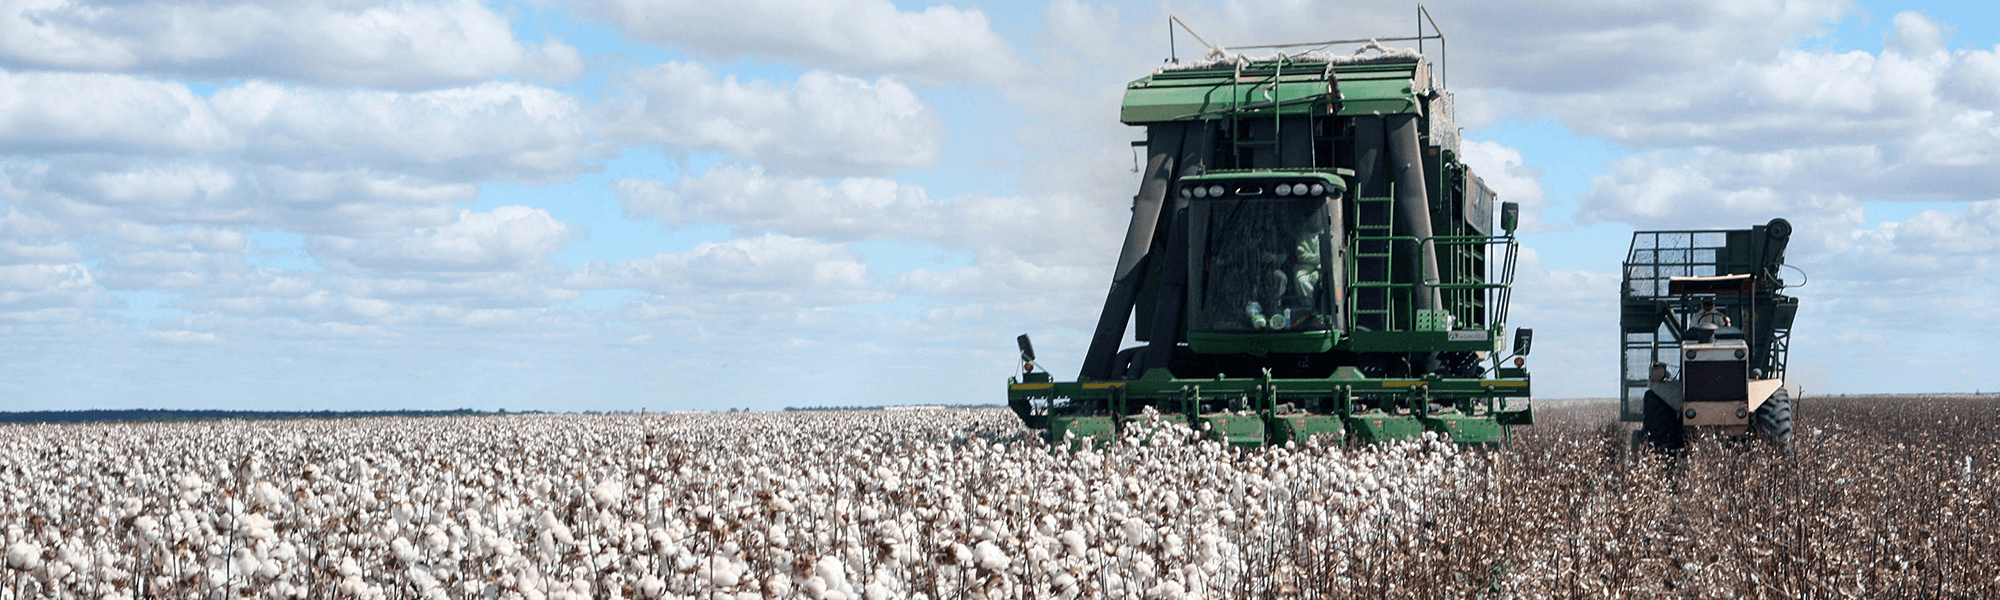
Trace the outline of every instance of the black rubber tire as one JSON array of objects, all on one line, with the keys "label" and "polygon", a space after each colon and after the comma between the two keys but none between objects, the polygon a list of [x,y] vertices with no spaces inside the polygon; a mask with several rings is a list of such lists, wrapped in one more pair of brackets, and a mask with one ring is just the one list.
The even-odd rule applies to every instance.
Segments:
[{"label": "black rubber tire", "polygon": [[1642,430],[1655,451],[1664,452],[1679,450],[1685,446],[1685,431],[1679,415],[1664,399],[1651,391],[1647,391],[1642,402],[1643,411]]},{"label": "black rubber tire", "polygon": [[1783,449],[1789,449],[1793,439],[1793,402],[1787,390],[1779,388],[1755,412],[1754,420],[1759,436]]}]

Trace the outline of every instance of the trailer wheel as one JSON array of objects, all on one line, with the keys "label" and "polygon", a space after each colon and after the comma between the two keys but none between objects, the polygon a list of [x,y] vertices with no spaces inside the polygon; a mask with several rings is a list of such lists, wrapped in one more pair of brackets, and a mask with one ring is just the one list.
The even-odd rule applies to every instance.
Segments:
[{"label": "trailer wheel", "polygon": [[1758,409],[1755,414],[1755,422],[1760,436],[1782,449],[1789,449],[1793,438],[1793,402],[1786,390],[1780,387]]},{"label": "trailer wheel", "polygon": [[1677,450],[1685,445],[1684,429],[1677,411],[1662,398],[1650,390],[1645,393],[1643,400],[1643,410],[1642,431],[1655,451],[1662,452]]}]

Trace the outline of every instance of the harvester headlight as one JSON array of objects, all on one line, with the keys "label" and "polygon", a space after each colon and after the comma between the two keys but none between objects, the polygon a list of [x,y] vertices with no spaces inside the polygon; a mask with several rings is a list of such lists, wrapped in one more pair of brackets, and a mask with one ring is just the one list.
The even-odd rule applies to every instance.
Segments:
[{"label": "harvester headlight", "polygon": [[1308,185],[1303,183],[1299,183],[1292,186],[1292,192],[1297,195],[1304,196],[1310,192],[1310,189]]},{"label": "harvester headlight", "polygon": [[1323,184],[1314,183],[1310,186],[1309,191],[1310,195],[1318,196],[1325,193],[1325,188]]},{"label": "harvester headlight", "polygon": [[1747,417],[1747,413],[1745,409],[1739,408],[1736,412],[1735,418],[1742,419]]},{"label": "harvester headlight", "polygon": [[1208,196],[1208,190],[1206,187],[1198,186],[1192,186],[1192,196],[1199,198],[1204,198]]},{"label": "harvester headlight", "polygon": [[1213,185],[1208,188],[1209,196],[1220,197],[1224,194],[1224,188],[1219,185]]},{"label": "harvester headlight", "polygon": [[1188,198],[1195,195],[1195,188],[1189,186],[1185,186],[1180,189],[1180,196],[1183,198]]},{"label": "harvester headlight", "polygon": [[1684,412],[1685,418],[1690,419],[1696,418],[1697,414],[1694,408],[1687,408]]},{"label": "harvester headlight", "polygon": [[1516,368],[1520,368],[1524,367],[1525,363],[1525,357],[1516,357],[1513,362]]},{"label": "harvester headlight", "polygon": [[1689,350],[1685,352],[1686,359],[1694,359],[1698,357],[1698,352],[1694,350]]},{"label": "harvester headlight", "polygon": [[1292,192],[1292,187],[1282,183],[1275,186],[1275,193],[1279,196],[1289,196]]},{"label": "harvester headlight", "polygon": [[1739,349],[1734,351],[1734,357],[1737,359],[1741,359],[1745,358],[1746,354],[1745,350]]}]

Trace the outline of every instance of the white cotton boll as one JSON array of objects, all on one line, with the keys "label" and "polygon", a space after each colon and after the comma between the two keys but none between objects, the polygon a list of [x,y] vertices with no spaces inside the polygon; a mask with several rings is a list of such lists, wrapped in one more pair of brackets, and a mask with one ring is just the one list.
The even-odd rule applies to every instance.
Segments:
[{"label": "white cotton boll", "polygon": [[665,586],[664,582],[654,575],[647,575],[637,583],[636,588],[642,598],[657,598],[661,596],[665,590]]},{"label": "white cotton boll", "polygon": [[979,566],[985,569],[997,571],[1005,570],[1011,563],[1011,558],[1005,555],[996,544],[990,541],[981,541],[977,546],[974,552]]},{"label": "white cotton boll", "polygon": [[1086,546],[1084,536],[1079,532],[1075,530],[1066,530],[1058,537],[1070,556],[1078,558],[1083,557],[1086,551]]},{"label": "white cotton boll", "polygon": [[1126,543],[1135,546],[1143,546],[1149,543],[1153,536],[1153,529],[1140,518],[1127,518],[1122,522],[1121,527]]},{"label": "white cotton boll", "polygon": [[876,583],[871,583],[865,587],[863,596],[865,600],[892,600],[895,596],[893,590],[887,586],[878,582]]},{"label": "white cotton boll", "polygon": [[614,479],[609,479],[598,484],[592,491],[591,496],[599,505],[613,507],[618,506],[622,503],[624,496],[624,487],[621,481]]},{"label": "white cotton boll", "polygon": [[158,539],[161,534],[161,526],[159,521],[150,515],[142,515],[137,518],[133,522],[141,537],[149,541]]},{"label": "white cotton boll", "polygon": [[712,584],[719,587],[735,586],[741,578],[738,569],[728,559],[720,557],[711,557],[704,568],[704,572]]},{"label": "white cotton boll", "polygon": [[258,481],[252,492],[252,500],[256,505],[274,509],[283,507],[286,503],[287,499],[285,494],[267,481]]},{"label": "white cotton boll", "polygon": [[1065,572],[1057,574],[1051,581],[1054,589],[1060,596],[1066,598],[1074,598],[1080,591],[1077,579],[1069,573]]},{"label": "white cotton boll", "polygon": [[763,588],[772,598],[785,598],[792,596],[793,586],[792,578],[783,573],[775,573],[763,582]]},{"label": "white cotton boll", "polygon": [[360,577],[361,569],[351,556],[342,558],[337,568],[338,573],[344,577]]},{"label": "white cotton boll", "polygon": [[399,561],[405,564],[415,564],[421,557],[415,547],[407,540],[401,537],[396,537],[391,542],[391,551],[394,557]]},{"label": "white cotton boll", "polygon": [[259,566],[256,571],[257,576],[266,580],[274,579],[283,573],[283,566],[280,560],[264,560]]},{"label": "white cotton boll", "polygon": [[542,524],[546,531],[553,537],[555,541],[567,546],[576,546],[576,541],[570,528],[557,519],[551,512],[544,510],[542,518]]},{"label": "white cotton boll", "polygon": [[257,571],[262,564],[257,557],[246,548],[238,548],[232,556],[230,566],[238,576],[247,579]]},{"label": "white cotton boll", "polygon": [[416,567],[412,567],[407,572],[409,580],[421,591],[428,591],[436,589],[440,586],[440,582],[425,569]]},{"label": "white cotton boll", "polygon": [[37,544],[25,541],[18,541],[9,545],[6,552],[8,566],[19,570],[30,571],[41,567],[43,549]]},{"label": "white cotton boll", "polygon": [[1162,582],[1147,590],[1147,598],[1162,600],[1185,600],[1187,596],[1185,587],[1178,581],[1169,580]]},{"label": "white cotton boll", "polygon": [[547,530],[542,530],[537,535],[537,546],[543,555],[549,556],[553,556],[557,554],[558,550],[554,536]]},{"label": "white cotton boll", "polygon": [[275,537],[272,521],[260,513],[252,513],[243,516],[237,520],[237,529],[238,533],[254,540],[267,540]]},{"label": "white cotton boll", "polygon": [[821,579],[825,587],[829,589],[851,589],[847,576],[846,565],[836,557],[821,557],[814,565],[814,571],[815,577]]},{"label": "white cotton boll", "polygon": [[434,530],[424,537],[424,544],[425,548],[433,552],[440,552],[446,549],[449,545],[449,539],[444,532]]},{"label": "white cotton boll", "polygon": [[960,543],[952,543],[952,549],[955,563],[961,565],[971,565],[976,558],[971,549]]}]

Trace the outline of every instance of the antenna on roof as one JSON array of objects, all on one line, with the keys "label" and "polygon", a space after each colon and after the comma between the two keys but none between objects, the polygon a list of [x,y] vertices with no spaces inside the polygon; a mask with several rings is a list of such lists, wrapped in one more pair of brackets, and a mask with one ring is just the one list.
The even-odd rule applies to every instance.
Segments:
[{"label": "antenna on roof", "polygon": [[1178,64],[1177,55],[1177,50],[1175,46],[1174,25],[1178,24],[1182,29],[1186,31],[1209,50],[1214,50],[1216,45],[1209,43],[1176,16],[1170,13],[1169,18],[1170,54],[1170,62]]}]

